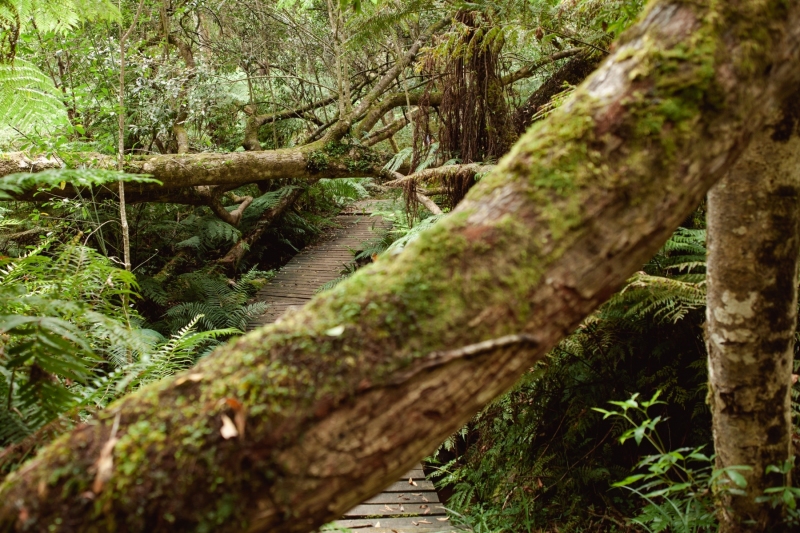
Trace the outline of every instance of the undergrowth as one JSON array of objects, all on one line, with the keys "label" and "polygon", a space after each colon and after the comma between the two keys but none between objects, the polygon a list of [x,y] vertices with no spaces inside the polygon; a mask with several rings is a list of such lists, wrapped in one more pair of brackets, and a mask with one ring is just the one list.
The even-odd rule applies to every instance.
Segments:
[{"label": "undergrowth", "polygon": [[652,394],[661,389],[664,402],[652,407],[666,421],[658,431],[667,449],[708,446],[711,441],[709,411],[705,403],[706,387],[705,354],[701,328],[705,299],[705,230],[684,228],[677,230],[659,253],[616,294],[524,376],[514,389],[488,406],[459,432],[446,441],[436,456],[438,485],[452,493],[447,503],[455,523],[474,531],[628,531],[632,526],[626,517],[635,515],[640,504],[612,484],[628,475],[644,450],[618,438],[628,429],[616,419],[610,424],[592,409],[611,400],[623,401],[635,392]]}]

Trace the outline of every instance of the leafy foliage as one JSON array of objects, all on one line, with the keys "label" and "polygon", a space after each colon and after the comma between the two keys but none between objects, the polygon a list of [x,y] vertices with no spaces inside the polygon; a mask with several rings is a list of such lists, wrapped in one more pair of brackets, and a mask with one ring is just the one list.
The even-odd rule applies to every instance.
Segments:
[{"label": "leafy foliage", "polygon": [[[44,438],[32,438],[46,428],[50,428],[49,438],[117,397],[146,383],[188,367],[219,340],[239,331],[231,328],[195,333],[194,329],[201,316],[192,317],[170,340],[145,327],[142,318],[126,303],[137,298],[134,274],[118,268],[95,250],[72,242],[60,245],[52,241],[46,241],[19,258],[4,258],[0,273],[0,389],[4,400],[0,413],[0,446],[28,441],[27,448],[43,444]],[[12,454],[3,458],[4,468],[14,467],[16,455]],[[59,420],[58,431],[53,432],[54,422]]]},{"label": "leafy foliage", "polygon": [[714,458],[703,453],[705,446],[687,447],[669,450],[656,430],[657,425],[665,421],[661,416],[649,417],[649,408],[665,403],[658,400],[661,391],[657,391],[650,400],[638,400],[639,394],[635,393],[627,400],[609,402],[617,408],[613,410],[593,408],[603,415],[604,420],[610,418],[620,419],[631,426],[617,438],[621,444],[633,438],[638,446],[646,441],[657,453],[641,458],[636,467],[641,473],[629,476],[613,485],[629,490],[644,500],[646,505],[632,522],[643,527],[650,533],[659,533],[666,531],[677,533],[691,533],[717,530],[715,499],[723,493],[742,495],[747,484],[740,472],[751,467],[737,466],[716,470],[713,466]]},{"label": "leafy foliage", "polygon": [[60,94],[50,79],[44,74],[32,63],[18,57],[13,63],[0,63],[0,126],[6,127],[11,126],[23,131],[35,128],[50,127],[54,125],[64,125],[67,120],[67,113]]},{"label": "leafy foliage", "polygon": [[169,291],[174,299],[182,302],[170,308],[165,315],[165,321],[170,331],[178,331],[194,323],[195,317],[201,317],[198,324],[205,330],[225,329],[239,333],[244,331],[249,320],[262,314],[266,309],[266,304],[262,302],[248,304],[247,301],[265,281],[265,277],[268,273],[253,269],[240,277],[238,281],[231,282],[221,274],[202,270],[181,275],[172,283]]},{"label": "leafy foliage", "polygon": [[617,439],[628,429],[616,422],[609,426],[591,409],[612,399],[622,400],[634,391],[663,391],[662,397],[670,403],[652,406],[665,421],[659,431],[668,447],[675,443],[694,448],[710,443],[710,417],[705,402],[705,354],[700,325],[703,319],[704,287],[702,279],[683,281],[677,276],[702,276],[703,264],[696,261],[705,254],[703,231],[680,229],[644,269],[525,376],[514,390],[492,403],[451,441],[452,451],[440,450],[441,481],[455,490],[448,504],[464,525],[491,530],[509,530],[557,528],[561,531],[609,530],[618,518],[636,512],[634,503],[617,490],[609,490],[615,480],[624,478],[638,460],[638,449]]}]

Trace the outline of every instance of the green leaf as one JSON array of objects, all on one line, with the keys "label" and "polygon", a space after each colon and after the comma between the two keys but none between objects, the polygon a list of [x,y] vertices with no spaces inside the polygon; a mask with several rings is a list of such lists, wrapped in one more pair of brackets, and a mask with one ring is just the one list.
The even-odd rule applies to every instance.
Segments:
[{"label": "green leaf", "polygon": [[743,476],[738,472],[729,468],[726,472],[728,476],[731,480],[735,484],[740,488],[744,488],[747,486],[747,482],[744,476]]},{"label": "green leaf", "polygon": [[643,425],[636,428],[635,427],[634,433],[634,437],[637,444],[637,445],[641,444],[642,439],[643,439],[645,433],[646,427],[647,426]]}]

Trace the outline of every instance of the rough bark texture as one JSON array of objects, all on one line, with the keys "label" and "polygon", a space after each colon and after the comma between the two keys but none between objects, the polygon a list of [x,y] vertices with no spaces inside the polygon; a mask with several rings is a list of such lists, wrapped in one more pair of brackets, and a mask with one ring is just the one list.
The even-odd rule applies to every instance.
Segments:
[{"label": "rough bark texture", "polygon": [[724,496],[720,513],[721,531],[727,533],[780,531],[781,508],[754,501],[766,488],[791,484],[781,474],[765,474],[767,465],[782,465],[790,458],[792,429],[790,396],[795,327],[797,319],[797,272],[800,240],[800,138],[796,132],[800,108],[800,93],[796,93],[776,119],[756,135],[749,148],[727,176],[710,191],[708,199],[708,296],[706,341],[709,357],[710,397],[712,401],[714,441],[718,467],[749,465],[753,470],[741,472],[748,481],[745,496]]},{"label": "rough bark texture", "polygon": [[15,173],[24,172],[37,172],[45,170],[61,168],[63,166],[62,162],[52,157],[39,156],[32,159],[23,152],[8,152],[6,153],[0,153],[0,176],[4,176]]},{"label": "rough bark texture", "polygon": [[[50,524],[63,531],[241,531],[300,532],[312,530],[383,488],[455,430],[487,402],[513,385],[517,378],[647,261],[736,159],[761,121],[761,110],[782,99],[800,66],[800,7],[796,2],[731,0],[723,3],[655,3],[626,35],[615,53],[570,101],[528,132],[452,213],[396,255],[383,257],[280,322],[242,337],[215,352],[189,372],[152,385],[110,406],[99,418],[55,442],[0,486],[0,530],[47,530]],[[93,490],[98,459],[109,441],[116,416],[120,427],[111,450],[115,463],[106,482]],[[220,434],[222,415],[241,421],[241,436],[225,440]]]}]

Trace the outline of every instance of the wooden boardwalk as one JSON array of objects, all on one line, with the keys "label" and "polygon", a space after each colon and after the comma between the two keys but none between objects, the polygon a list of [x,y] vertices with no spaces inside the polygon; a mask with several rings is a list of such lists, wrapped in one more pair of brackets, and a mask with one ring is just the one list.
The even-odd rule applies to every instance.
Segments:
[{"label": "wooden boardwalk", "polygon": [[[324,284],[341,276],[344,270],[354,262],[353,252],[361,249],[363,243],[378,236],[378,231],[388,228],[390,224],[382,219],[370,216],[372,212],[386,207],[384,202],[368,200],[354,203],[337,218],[339,227],[316,244],[305,248],[276,273],[275,277],[257,293],[255,300],[266,302],[269,306],[264,314],[248,323],[248,330],[276,321],[289,308],[306,304]],[[417,466],[380,494],[366,501],[347,512],[342,519],[327,526],[323,530],[352,530],[358,533],[428,533],[453,531],[432,483],[425,478],[421,465]]]},{"label": "wooden boardwalk", "polygon": [[420,533],[449,532],[454,531],[432,483],[425,478],[421,464],[417,466],[381,493],[366,501],[347,512],[342,519],[326,527],[335,530],[350,529],[358,533]]},{"label": "wooden boardwalk", "polygon": [[340,277],[348,266],[354,263],[354,251],[360,250],[363,243],[379,236],[379,231],[391,227],[389,223],[380,218],[370,216],[373,211],[386,206],[386,201],[367,200],[354,203],[335,219],[340,227],[330,232],[318,242],[303,249],[283,267],[276,274],[270,282],[259,290],[254,300],[266,302],[269,306],[265,313],[249,322],[247,329],[251,330],[261,325],[273,323],[290,308],[303,305],[309,301],[323,285]]}]

